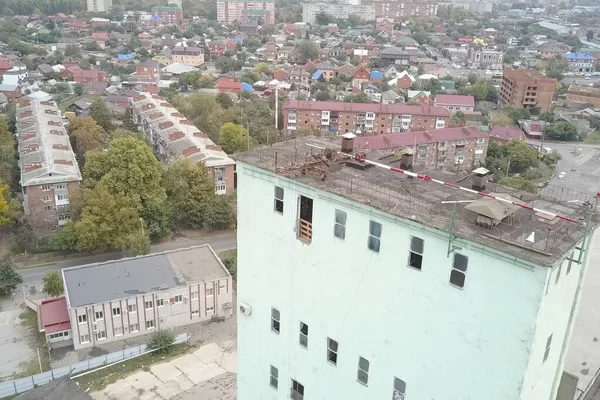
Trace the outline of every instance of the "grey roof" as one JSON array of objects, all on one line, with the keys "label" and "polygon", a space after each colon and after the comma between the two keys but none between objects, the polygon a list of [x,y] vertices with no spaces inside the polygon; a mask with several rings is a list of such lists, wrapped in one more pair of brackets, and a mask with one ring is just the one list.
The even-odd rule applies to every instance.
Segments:
[{"label": "grey roof", "polygon": [[73,308],[126,298],[146,293],[151,293],[170,288],[186,286],[192,283],[231,277],[209,245],[204,245],[148,255],[62,269],[69,307]]},{"label": "grey roof", "polygon": [[18,85],[12,85],[4,84],[0,84],[0,91],[5,92],[10,92],[15,91],[18,87]]},{"label": "grey roof", "polygon": [[382,57],[385,56],[395,56],[408,55],[408,53],[398,47],[390,47],[382,49],[380,54]]},{"label": "grey roof", "polygon": [[[82,177],[64,125],[62,116],[55,102],[44,102],[36,99],[18,101],[17,114],[18,145],[20,157],[21,177],[21,185],[25,186],[74,181],[81,181]],[[37,163],[42,164],[33,169],[26,172],[26,166],[31,166]],[[61,145],[64,149],[56,149],[54,145]],[[65,165],[65,161],[71,163]]]},{"label": "grey roof", "polygon": [[[499,200],[486,197],[483,197],[465,206],[465,208],[472,211],[497,221],[501,221],[508,216],[512,214],[519,209],[519,207]],[[519,202],[521,201],[506,194],[495,193],[491,193],[489,195],[503,198],[513,202]]]},{"label": "grey roof", "polygon": [[91,105],[92,104],[84,100],[79,100],[73,103],[76,107],[77,107],[83,110],[86,110],[90,108]]}]

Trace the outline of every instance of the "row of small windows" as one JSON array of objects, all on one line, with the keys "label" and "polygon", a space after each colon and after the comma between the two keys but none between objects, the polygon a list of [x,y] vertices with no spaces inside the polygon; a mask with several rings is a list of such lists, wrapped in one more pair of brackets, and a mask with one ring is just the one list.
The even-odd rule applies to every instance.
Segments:
[{"label": "row of small windows", "polygon": [[[459,288],[463,288],[465,284],[468,261],[468,257],[458,253],[454,253],[452,268],[449,280],[452,285]],[[424,239],[414,236],[410,236],[410,248],[408,257],[407,266],[420,270],[423,268],[424,246]],[[369,228],[367,242],[367,246],[369,250],[379,253],[381,248],[382,228],[382,224],[372,220],[369,223]],[[333,228],[333,235],[339,239],[344,240],[346,235],[347,213],[341,210],[335,209]],[[284,203],[284,189],[276,186],[274,192],[274,211],[283,215]],[[311,221],[312,219],[312,210],[311,212]],[[312,200],[310,204],[312,208]]]},{"label": "row of small windows", "polygon": [[[357,381],[366,386],[368,385],[370,361],[359,355],[357,367]],[[337,366],[338,361],[339,343],[332,338],[327,337],[327,346],[326,359],[332,366]],[[307,349],[309,344],[309,326],[305,322],[299,321],[299,331],[298,342],[300,347]],[[273,333],[279,335],[281,331],[281,318],[280,311],[275,308],[271,308],[271,329]],[[304,386],[295,380],[292,380],[291,395],[291,399],[303,399],[304,391]],[[394,376],[394,396],[397,394],[405,395],[406,387],[406,382]],[[270,384],[274,389],[278,389],[278,369],[272,365],[270,367]]]}]

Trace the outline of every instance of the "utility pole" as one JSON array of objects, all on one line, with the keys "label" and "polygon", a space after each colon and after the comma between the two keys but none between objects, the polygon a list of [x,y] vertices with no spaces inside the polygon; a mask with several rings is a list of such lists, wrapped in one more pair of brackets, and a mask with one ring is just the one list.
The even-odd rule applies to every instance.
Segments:
[{"label": "utility pole", "polygon": [[510,162],[511,158],[509,155],[507,166],[507,177],[509,176]]}]

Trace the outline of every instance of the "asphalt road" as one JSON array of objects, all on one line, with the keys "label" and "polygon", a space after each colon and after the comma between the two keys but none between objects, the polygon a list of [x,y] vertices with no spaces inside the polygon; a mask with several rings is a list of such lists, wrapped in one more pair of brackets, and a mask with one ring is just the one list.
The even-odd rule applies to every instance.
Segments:
[{"label": "asphalt road", "polygon": [[[50,271],[58,271],[64,268],[93,263],[102,262],[118,259],[124,257],[124,252],[115,252],[111,253],[106,253],[102,254],[63,260],[34,267],[20,269],[19,272],[23,278],[23,284],[26,285],[41,282],[44,276]],[[236,233],[230,233],[222,235],[197,239],[192,239],[186,238],[166,243],[156,245],[151,247],[151,252],[158,252],[188,247],[208,243],[217,254],[223,251],[234,249],[237,247]]]}]

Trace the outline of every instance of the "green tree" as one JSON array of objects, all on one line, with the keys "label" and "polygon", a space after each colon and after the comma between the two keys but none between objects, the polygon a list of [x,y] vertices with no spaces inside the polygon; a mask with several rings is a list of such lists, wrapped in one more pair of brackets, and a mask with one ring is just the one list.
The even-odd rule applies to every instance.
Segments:
[{"label": "green tree", "polygon": [[4,185],[1,178],[0,181],[0,227],[9,224],[13,223],[18,220],[21,215],[21,210],[19,201],[15,198],[11,198],[11,193],[8,185]]},{"label": "green tree", "polygon": [[579,139],[578,131],[576,127],[572,124],[568,122],[554,122],[545,128],[544,135],[545,133],[546,138],[554,140],[571,141],[575,141]]},{"label": "green tree", "polygon": [[227,154],[231,154],[247,150],[252,147],[250,139],[247,135],[246,129],[241,125],[229,122],[222,125],[220,129],[220,140],[219,142],[222,148]]},{"label": "green tree", "polygon": [[69,119],[69,124],[68,131],[80,162],[83,162],[85,158],[85,154],[90,151],[102,149],[106,140],[106,135],[104,129],[91,117],[86,117],[80,116],[74,117],[70,116]]},{"label": "green tree", "polygon": [[80,84],[75,84],[73,89],[76,96],[80,96],[83,95],[84,91],[83,86]]},{"label": "green tree", "polygon": [[537,167],[539,163],[539,160],[537,151],[523,141],[517,140],[512,140],[507,145],[507,154],[510,159],[510,170],[513,171],[520,172],[525,171],[531,167]]},{"label": "green tree", "polygon": [[164,182],[167,198],[167,210],[172,222],[175,227],[201,227],[204,223],[207,213],[215,195],[215,184],[209,176],[207,170],[203,165],[194,163],[188,159],[179,159],[169,164],[165,170],[164,175]]},{"label": "green tree", "polygon": [[200,88],[200,79],[202,75],[200,71],[188,71],[180,75],[179,81],[179,85],[182,85],[187,86],[196,90]]},{"label": "green tree", "polygon": [[233,106],[233,101],[230,96],[226,93],[218,93],[215,99],[218,104],[224,109],[227,109]]},{"label": "green tree", "polygon": [[0,294],[12,294],[16,287],[23,282],[21,275],[17,273],[13,266],[6,261],[0,261]]},{"label": "green tree", "polygon": [[450,125],[454,127],[461,127],[466,125],[467,123],[467,118],[465,114],[461,111],[458,111],[452,115],[450,122]]},{"label": "green tree", "polygon": [[233,198],[228,195],[221,195],[217,196],[214,196],[209,206],[204,222],[205,226],[210,229],[226,229],[231,227],[234,221],[233,212]]},{"label": "green tree", "polygon": [[315,23],[321,26],[330,24],[333,20],[333,18],[331,15],[327,14],[325,12],[321,12],[316,15],[315,16]]},{"label": "green tree", "polygon": [[128,247],[127,249],[130,256],[136,256],[145,255],[149,253],[151,248],[151,243],[149,235],[144,232],[140,230],[141,231],[135,231],[129,235],[128,240]]},{"label": "green tree", "polygon": [[[86,156],[86,163],[84,169],[84,183],[87,188],[94,188],[98,185],[102,185],[110,193],[123,195],[125,199],[133,201],[139,214],[147,225],[152,239],[168,233],[169,226],[164,203],[166,196],[162,183],[162,165],[154,156],[151,149],[147,144],[132,136],[125,136],[112,141],[106,151],[91,151]],[[84,198],[83,215],[86,209],[85,203],[89,194],[85,193]]]},{"label": "green tree", "polygon": [[243,67],[243,62],[239,60],[235,60],[232,58],[224,56],[217,58],[215,66],[220,72],[225,73],[232,71],[238,71]]},{"label": "green tree", "polygon": [[525,120],[530,118],[531,114],[529,110],[525,108],[514,108],[508,107],[501,110],[507,115],[508,115],[514,125],[517,125],[519,120]]},{"label": "green tree", "polygon": [[554,114],[551,112],[545,112],[541,114],[540,113],[539,119],[541,120],[549,123],[554,122]]},{"label": "green tree", "polygon": [[90,109],[90,116],[103,128],[105,132],[111,132],[114,127],[112,121],[112,114],[102,99],[95,99],[92,103]]},{"label": "green tree", "polygon": [[320,53],[320,49],[316,43],[306,40],[302,40],[304,41],[299,42],[295,49],[296,50],[296,54],[300,63],[305,63],[310,60],[315,60],[319,58]]},{"label": "green tree", "polygon": [[350,95],[345,97],[344,102],[359,103],[371,103],[372,101],[368,94],[364,93],[365,92],[361,92],[354,95]]},{"label": "green tree", "polygon": [[56,297],[62,295],[64,292],[64,286],[62,278],[60,274],[56,271],[50,271],[43,277],[43,291],[48,295],[52,297]]},{"label": "green tree", "polygon": [[150,339],[147,344],[148,349],[153,350],[158,354],[168,354],[172,349],[173,345],[175,341],[175,333],[170,330],[160,330],[155,332],[151,335]]},{"label": "green tree", "polygon": [[254,68],[254,72],[259,75],[263,75],[261,74],[267,75],[271,75],[272,73],[267,63],[263,62],[259,62]]},{"label": "green tree", "polygon": [[14,137],[10,131],[8,126],[7,119],[4,115],[0,115],[0,182],[4,182],[9,185],[11,185],[17,172],[16,145]]},{"label": "green tree", "polygon": [[348,15],[348,22],[351,27],[355,27],[361,24],[361,17],[360,15],[355,13],[352,13]]},{"label": "green tree", "polygon": [[64,54],[67,57],[81,58],[81,51],[79,45],[67,45]]}]

